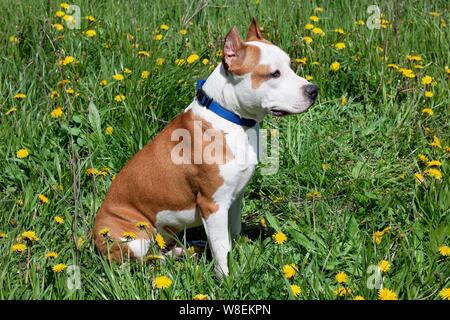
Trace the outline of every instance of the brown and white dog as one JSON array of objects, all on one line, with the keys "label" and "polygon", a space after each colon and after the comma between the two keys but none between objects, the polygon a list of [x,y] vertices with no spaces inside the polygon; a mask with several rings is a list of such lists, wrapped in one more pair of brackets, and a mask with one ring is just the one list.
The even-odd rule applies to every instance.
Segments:
[{"label": "brown and white dog", "polygon": [[[249,132],[254,129],[231,122],[201,105],[197,98],[160,133],[131,159],[116,176],[96,217],[94,229],[96,247],[110,259],[121,261],[124,254],[136,259],[143,259],[154,240],[153,235],[158,232],[170,243],[173,239],[173,235],[187,228],[203,225],[205,229],[218,274],[228,275],[227,256],[231,248],[231,242],[241,231],[241,205],[243,192],[253,173],[257,162],[257,143],[249,138]],[[254,18],[243,42],[234,26],[225,38],[223,60],[207,79],[203,87],[204,92],[216,102],[242,118],[252,119],[259,123],[268,114],[279,116],[304,112],[313,104],[317,95],[317,87],[299,76],[291,69],[289,56],[278,47],[263,38]],[[215,145],[213,150],[225,153],[222,161],[209,161],[203,156],[212,140]],[[174,150],[180,147],[179,137],[183,137],[182,145],[187,147],[178,159],[174,159]],[[132,232],[137,236],[128,242],[124,232]],[[147,230],[137,227],[138,222],[145,222],[148,226]],[[99,233],[106,228],[109,232],[107,237]],[[246,161],[238,161],[243,153]]]}]

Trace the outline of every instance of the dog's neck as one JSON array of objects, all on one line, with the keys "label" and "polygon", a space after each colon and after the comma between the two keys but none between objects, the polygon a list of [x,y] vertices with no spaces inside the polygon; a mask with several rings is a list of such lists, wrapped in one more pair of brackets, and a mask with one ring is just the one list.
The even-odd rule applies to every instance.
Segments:
[{"label": "dog's neck", "polygon": [[235,86],[233,81],[240,81],[234,79],[228,74],[221,62],[210,75],[203,86],[205,93],[212,98],[223,107],[233,112],[243,118],[253,119],[258,122],[262,121],[266,114],[260,108],[252,108],[248,106],[244,106],[238,99],[235,93]]}]

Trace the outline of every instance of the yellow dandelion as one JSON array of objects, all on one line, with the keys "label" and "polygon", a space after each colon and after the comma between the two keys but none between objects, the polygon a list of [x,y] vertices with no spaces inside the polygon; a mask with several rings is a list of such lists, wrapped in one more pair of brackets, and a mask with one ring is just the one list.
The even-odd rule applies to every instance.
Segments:
[{"label": "yellow dandelion", "polygon": [[88,37],[93,37],[97,35],[95,34],[97,34],[95,30],[91,29],[85,31],[85,35]]},{"label": "yellow dandelion", "polygon": [[65,224],[64,223],[64,219],[60,216],[55,216],[54,219],[55,223],[59,225]]},{"label": "yellow dandelion", "polygon": [[316,27],[312,29],[312,33],[316,35],[323,36],[325,36],[325,32],[320,28],[318,27]]},{"label": "yellow dandelion", "polygon": [[385,273],[389,272],[391,265],[389,262],[390,261],[385,260],[381,260],[378,264],[378,266],[381,272]]},{"label": "yellow dandelion", "polygon": [[429,160],[427,156],[423,154],[419,154],[418,157],[420,161],[424,162],[428,162]]},{"label": "yellow dandelion", "polygon": [[21,253],[22,252],[26,250],[27,248],[27,246],[26,245],[21,243],[16,243],[18,244],[13,244],[11,248],[12,251],[15,252]]},{"label": "yellow dandelion", "polygon": [[193,63],[199,59],[199,56],[196,54],[191,54],[186,60],[188,64],[192,64]]},{"label": "yellow dandelion", "polygon": [[9,38],[9,42],[15,44],[19,42],[19,38],[15,36],[10,36]]},{"label": "yellow dandelion", "polygon": [[334,292],[336,296],[341,297],[348,295],[351,295],[352,291],[352,289],[347,287],[338,287]]},{"label": "yellow dandelion", "polygon": [[60,4],[60,7],[66,10],[68,9],[70,5],[68,3],[64,2]]},{"label": "yellow dandelion", "polygon": [[407,60],[412,61],[420,61],[422,60],[421,56],[417,55],[408,55],[406,56]]},{"label": "yellow dandelion", "polygon": [[157,34],[154,36],[154,40],[159,41],[161,41],[163,39],[163,35],[161,34]]},{"label": "yellow dandelion", "polygon": [[79,250],[83,245],[85,243],[85,239],[84,241],[83,237],[79,236],[81,237],[78,237],[76,245],[76,246]]},{"label": "yellow dandelion", "polygon": [[265,218],[261,217],[263,218],[260,218],[259,222],[261,226],[261,227],[266,228],[267,228],[267,220],[266,222]]},{"label": "yellow dandelion", "polygon": [[58,64],[61,66],[64,66],[74,63],[75,61],[74,57],[70,56],[67,56],[63,59],[59,60]]},{"label": "yellow dandelion", "polygon": [[3,232],[0,232],[0,240],[2,240],[8,238],[8,237],[7,233]]},{"label": "yellow dandelion", "polygon": [[282,233],[284,232],[279,231],[272,235],[273,239],[276,244],[280,245],[284,244],[287,240],[288,239],[286,235],[286,234]]},{"label": "yellow dandelion", "polygon": [[313,76],[310,75],[306,75],[305,78],[308,82],[309,81],[313,80]]},{"label": "yellow dandelion", "polygon": [[421,112],[428,115],[428,116],[432,116],[434,113],[432,109],[430,108],[423,108]]},{"label": "yellow dandelion", "polygon": [[139,229],[144,230],[148,228],[149,224],[147,222],[143,221],[139,222],[137,222],[135,226]]},{"label": "yellow dandelion", "polygon": [[364,300],[366,299],[362,296],[360,295],[356,295],[358,296],[355,296],[353,300]]},{"label": "yellow dandelion", "polygon": [[336,274],[335,279],[339,284],[343,284],[347,282],[348,278],[347,274],[343,272],[340,272]]},{"label": "yellow dandelion", "polygon": [[418,183],[423,183],[425,179],[424,180],[424,176],[420,173],[415,173],[415,181]]},{"label": "yellow dandelion", "polygon": [[433,11],[428,13],[430,14],[430,15],[434,17],[439,17],[441,14],[439,12]]},{"label": "yellow dandelion", "polygon": [[116,102],[123,102],[126,98],[124,95],[120,94],[119,94],[115,96],[114,99]]},{"label": "yellow dandelion", "polygon": [[442,148],[442,147],[439,137],[435,136],[433,138],[433,142],[429,143],[430,146],[436,148]]},{"label": "yellow dandelion", "polygon": [[25,158],[29,156],[29,153],[27,149],[19,149],[16,153],[16,157],[20,159]]},{"label": "yellow dandelion", "polygon": [[157,233],[155,237],[155,241],[158,246],[161,250],[165,248],[166,247],[166,243],[162,235],[158,233]]},{"label": "yellow dandelion", "polygon": [[129,74],[133,73],[132,72],[132,70],[128,68],[124,68],[123,72],[124,70],[124,73]]},{"label": "yellow dandelion", "polygon": [[58,257],[58,253],[54,252],[55,251],[51,251],[49,252],[44,256],[48,259],[56,259]]},{"label": "yellow dandelion", "polygon": [[11,108],[5,112],[5,115],[9,115],[17,111],[17,108],[13,108],[15,107]]},{"label": "yellow dandelion", "polygon": [[362,20],[357,20],[356,22],[355,20],[355,24],[361,26],[365,25],[365,22]]},{"label": "yellow dandelion", "polygon": [[187,30],[185,29],[181,29],[179,32],[180,35],[186,35],[187,34]]},{"label": "yellow dandelion", "polygon": [[374,240],[377,245],[380,245],[384,234],[384,232],[380,231],[376,231],[373,235]]},{"label": "yellow dandelion", "polygon": [[164,289],[169,288],[172,284],[173,283],[171,279],[169,277],[165,276],[157,276],[153,281],[154,286],[159,289]]},{"label": "yellow dandelion", "polygon": [[283,266],[283,272],[284,276],[288,279],[290,279],[294,277],[298,271],[298,267],[294,264],[287,264]]},{"label": "yellow dandelion", "polygon": [[341,35],[345,34],[345,33],[344,29],[340,28],[336,28],[334,31],[339,34],[343,34]]},{"label": "yellow dandelion", "polygon": [[300,286],[296,285],[290,285],[290,289],[292,293],[295,297],[298,297],[301,293],[302,290],[301,290]]},{"label": "yellow dandelion", "polygon": [[312,38],[308,36],[304,36],[302,39],[302,41],[303,41],[308,45],[312,43],[313,42],[313,38]]},{"label": "yellow dandelion", "polygon": [[446,288],[442,289],[439,293],[439,297],[440,295],[441,299],[446,300],[450,300],[450,288]]},{"label": "yellow dandelion", "polygon": [[63,111],[61,107],[57,106],[59,107],[56,107],[56,108],[52,110],[50,114],[52,118],[59,118],[63,115]]},{"label": "yellow dandelion", "polygon": [[138,55],[142,57],[149,57],[150,55],[150,51],[146,51],[143,50],[139,51],[138,50]]},{"label": "yellow dandelion", "polygon": [[433,92],[429,91],[425,91],[424,96],[428,98],[432,98],[434,96]]},{"label": "yellow dandelion", "polygon": [[315,26],[312,24],[309,23],[305,25],[305,28],[306,30],[310,30],[314,29]]},{"label": "yellow dandelion", "polygon": [[378,296],[380,300],[397,300],[397,294],[393,291],[389,289],[385,288],[378,290]]},{"label": "yellow dandelion", "polygon": [[141,78],[143,79],[147,79],[150,75],[150,71],[145,70],[141,72]]},{"label": "yellow dandelion", "polygon": [[14,96],[14,99],[21,100],[25,99],[26,97],[27,96],[23,93],[20,92],[18,93]]},{"label": "yellow dandelion", "polygon": [[160,27],[160,29],[165,31],[169,30],[169,26],[166,24],[162,24]]},{"label": "yellow dandelion", "polygon": [[299,64],[306,65],[307,61],[307,57],[302,57],[304,58],[297,58],[296,57],[295,62]]},{"label": "yellow dandelion", "polygon": [[93,16],[89,15],[85,17],[86,20],[90,22],[95,22],[96,20],[97,19]]},{"label": "yellow dandelion", "polygon": [[331,71],[336,72],[340,69],[340,63],[336,61],[335,60],[332,64],[331,62],[330,69]]},{"label": "yellow dandelion", "polygon": [[392,64],[388,64],[388,68],[393,69],[397,69],[398,70],[399,69],[398,65],[394,64],[390,63]]},{"label": "yellow dandelion", "polygon": [[307,199],[311,200],[320,199],[322,196],[320,192],[318,191],[312,191],[308,192],[306,196],[307,198]]},{"label": "yellow dandelion", "polygon": [[157,58],[156,60],[156,64],[157,66],[161,66],[165,63],[165,59],[163,58]]},{"label": "yellow dandelion", "polygon": [[25,231],[21,234],[21,238],[22,240],[31,241],[38,241],[39,239],[36,234],[35,231],[33,231],[27,230],[29,231]]},{"label": "yellow dandelion", "polygon": [[422,83],[423,85],[427,85],[432,83],[433,79],[431,76],[427,75],[425,75],[422,79]]},{"label": "yellow dandelion", "polygon": [[343,95],[340,99],[340,102],[341,106],[345,106],[347,103],[347,98],[344,96]]},{"label": "yellow dandelion", "polygon": [[175,62],[176,65],[181,66],[186,64],[186,60],[184,59],[176,59]]},{"label": "yellow dandelion", "polygon": [[105,86],[108,84],[108,81],[104,79],[103,79],[99,81],[100,86],[104,87]]},{"label": "yellow dandelion", "polygon": [[113,79],[117,81],[123,81],[124,79],[124,75],[119,73],[118,73],[114,75],[113,74]]},{"label": "yellow dandelion", "polygon": [[122,235],[122,237],[126,239],[126,241],[128,241],[136,239],[136,237],[137,237],[135,233],[131,232],[124,232]]},{"label": "yellow dandelion", "polygon": [[65,13],[66,12],[59,10],[55,12],[55,16],[59,18],[63,17],[65,14]]},{"label": "yellow dandelion", "polygon": [[56,29],[58,31],[62,31],[64,28],[62,24],[57,23],[52,25],[54,29]]},{"label": "yellow dandelion", "polygon": [[47,198],[46,196],[42,194],[38,194],[38,198],[39,198],[41,204],[45,204],[49,202],[48,196]]},{"label": "yellow dandelion", "polygon": [[59,264],[57,264],[52,267],[52,271],[56,273],[60,273],[64,271],[67,267],[68,266],[62,263]]},{"label": "yellow dandelion", "polygon": [[110,135],[112,135],[114,130],[112,126],[108,126],[105,130],[105,134]]},{"label": "yellow dandelion", "polygon": [[438,180],[441,180],[443,175],[442,174],[442,173],[439,169],[431,168],[426,170],[425,169],[424,173],[433,177]]},{"label": "yellow dandelion", "polygon": [[194,296],[193,299],[194,300],[207,300],[209,299],[208,295],[202,294],[198,294]]},{"label": "yellow dandelion", "polygon": [[340,42],[338,43],[337,43],[334,45],[335,49],[339,50],[343,50],[345,47],[346,49],[346,47],[345,43],[341,42]]},{"label": "yellow dandelion", "polygon": [[442,162],[438,160],[435,160],[427,162],[427,166],[430,167],[438,167],[442,165]]},{"label": "yellow dandelion", "polygon": [[202,60],[202,64],[204,65],[208,65],[209,61],[209,59],[205,58],[203,59]]},{"label": "yellow dandelion", "polygon": [[106,227],[104,228],[103,228],[99,231],[99,235],[103,236],[104,237],[108,237],[109,235],[110,229]]},{"label": "yellow dandelion", "polygon": [[439,247],[439,252],[442,256],[446,257],[450,256],[450,247],[445,245]]}]

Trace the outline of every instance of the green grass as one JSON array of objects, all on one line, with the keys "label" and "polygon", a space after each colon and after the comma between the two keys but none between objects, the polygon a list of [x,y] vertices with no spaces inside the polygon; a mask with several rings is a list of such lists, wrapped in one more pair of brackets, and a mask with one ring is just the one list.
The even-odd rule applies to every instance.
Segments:
[{"label": "green grass", "polygon": [[[383,259],[390,261],[391,269],[384,277],[384,286],[396,292],[400,299],[439,299],[438,291],[450,286],[449,258],[439,255],[439,246],[450,245],[449,151],[444,148],[450,145],[449,75],[444,68],[450,65],[450,19],[447,1],[406,1],[397,9],[383,3],[378,4],[390,24],[399,26],[371,30],[354,22],[368,19],[366,8],[374,1],[260,1],[213,1],[186,24],[194,9],[187,1],[77,1],[82,17],[92,14],[98,21],[90,23],[83,18],[80,30],[57,31],[51,26],[61,19],[55,17],[59,1],[1,1],[0,45],[3,51],[0,62],[0,231],[8,235],[0,241],[0,299],[190,299],[199,292],[217,299],[350,299],[359,294],[369,299],[377,299],[377,290],[367,286],[371,273],[366,270]],[[213,264],[207,254],[161,263],[111,265],[97,253],[90,236],[94,216],[116,172],[193,99],[195,79],[206,78],[218,61],[223,37],[234,24],[244,36],[252,16],[256,16],[267,38],[282,47],[293,59],[307,57],[307,64],[295,63],[299,75],[311,75],[320,88],[319,100],[308,113],[295,117],[265,119],[263,127],[280,129],[280,167],[277,174],[269,176],[257,172],[246,191],[243,214],[244,234],[234,246],[230,258],[230,276],[221,282],[214,276]],[[70,291],[65,288],[69,273],[53,273],[52,266],[58,263],[80,266],[81,290]],[[12,252],[11,247],[25,230],[34,230],[40,239],[22,253]],[[303,28],[313,13],[321,18],[316,24],[326,32],[324,37],[313,36],[314,42],[308,47],[301,38],[311,33]],[[440,160],[443,178],[438,180],[424,173],[426,166],[417,156],[422,153],[432,160]],[[347,272],[351,295],[336,298],[336,273]],[[173,281],[172,287],[164,290],[152,289],[152,279],[159,275],[168,275]],[[389,62],[413,69],[416,77],[412,80],[387,67]],[[298,274],[291,280],[284,279],[282,266],[291,263],[298,264]],[[426,86],[435,96],[430,99],[424,97],[425,86],[420,82],[424,75],[430,75],[436,84]],[[193,52],[201,58],[191,65],[176,66],[175,59],[188,57]],[[110,169],[106,176],[91,177],[84,172],[90,167]],[[288,235],[286,244],[276,246],[271,237],[278,230]],[[378,246],[374,243],[373,233],[391,227]],[[153,39],[162,23],[170,27],[160,42]],[[125,68],[132,70],[121,83],[111,77]],[[78,62],[60,67],[57,62],[70,54]],[[289,284],[298,284],[303,292],[296,298],[290,293]],[[58,104],[65,114],[56,120],[49,115]],[[341,62],[341,69],[335,74],[328,69],[333,60]],[[22,147],[29,151],[28,158],[18,159],[15,154]],[[52,262],[45,258],[47,251],[56,251],[60,256]],[[429,146],[435,135],[440,138],[442,149]],[[97,36],[88,39],[83,33],[87,29],[96,29]],[[346,48],[339,52],[332,47],[337,42],[345,42]],[[414,174],[422,172],[426,181],[417,184]],[[137,50],[150,50],[150,57],[138,57]],[[421,55],[420,62],[410,62],[406,55]],[[53,219],[57,214],[65,219],[64,225],[57,225]],[[47,195],[49,203],[40,204],[37,194]],[[114,97],[119,93],[126,96],[125,102],[115,102]],[[435,113],[429,117],[420,111],[427,106]],[[13,98],[18,91],[27,94],[23,101]],[[312,191],[320,191],[320,198],[312,199],[307,194]],[[152,74],[144,81],[139,76],[144,69]],[[73,88],[79,96],[66,94],[63,88]],[[52,101],[49,94],[55,89],[61,95]],[[77,250],[75,244],[80,236],[85,243]],[[57,85],[63,78],[72,81],[63,87]],[[104,134],[107,126],[114,128],[112,136]],[[345,107],[340,104],[341,95],[349,99]],[[269,223],[266,229],[260,226],[261,217]],[[334,32],[335,28],[344,28],[345,36]],[[155,66],[158,58],[166,59],[162,66]],[[98,84],[103,78],[109,81],[105,88]],[[9,42],[11,35],[19,38],[17,43]],[[178,33],[183,27],[189,31],[183,36]],[[429,15],[432,11],[440,12],[440,17]],[[318,4],[325,10],[315,14]],[[208,66],[201,63],[203,58],[209,59]],[[424,69],[412,68],[419,63]]]}]

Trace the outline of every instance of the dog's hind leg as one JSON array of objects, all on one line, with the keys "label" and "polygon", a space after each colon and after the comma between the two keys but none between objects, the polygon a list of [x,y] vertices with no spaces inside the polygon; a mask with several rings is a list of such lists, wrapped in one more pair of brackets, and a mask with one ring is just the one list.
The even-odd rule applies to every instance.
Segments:
[{"label": "dog's hind leg", "polygon": [[231,206],[229,210],[230,235],[232,240],[236,240],[239,235],[241,231],[242,226],[241,221],[241,211],[242,205],[243,193],[241,193],[234,201]]}]

